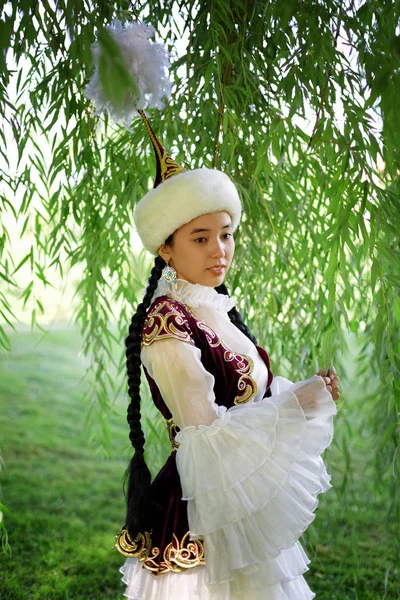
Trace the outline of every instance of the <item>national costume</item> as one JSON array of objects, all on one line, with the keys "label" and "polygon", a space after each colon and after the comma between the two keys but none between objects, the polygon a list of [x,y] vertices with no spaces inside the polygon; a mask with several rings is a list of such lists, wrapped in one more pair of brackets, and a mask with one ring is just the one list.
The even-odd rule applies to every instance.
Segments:
[{"label": "national costume", "polygon": [[[331,444],[336,406],[321,376],[294,383],[280,376],[273,377],[267,352],[236,327],[230,317],[236,301],[213,288],[173,277],[173,269],[166,265],[146,312],[140,336],[140,360],[155,404],[165,420],[170,434],[171,454],[151,484],[148,498],[151,509],[143,512],[138,533],[133,537],[125,526],[117,536],[116,547],[127,558],[121,570],[128,600],[311,600],[314,596],[303,577],[309,561],[299,541],[301,535],[314,518],[319,494],[331,488],[321,453]],[[154,148],[157,164],[155,188],[147,193],[135,206],[135,225],[144,246],[154,257],[166,239],[180,227],[203,214],[225,211],[231,216],[233,232],[239,226],[242,207],[236,187],[228,175],[217,170],[204,168],[187,171],[175,163],[157,139],[143,110],[149,95],[154,95],[153,81],[146,87],[146,77],[136,74],[157,46],[148,47],[151,28],[136,23],[127,28],[115,27],[115,38],[124,40],[122,47],[133,76],[143,86],[133,105],[144,121]],[[97,88],[100,78],[95,76],[89,87],[91,99],[101,98],[100,106],[107,103]],[[120,116],[126,121],[131,112],[124,106]],[[136,452],[142,457],[142,447],[135,436]],[[138,39],[146,50],[137,56]],[[133,355],[127,347],[128,362]],[[165,60],[162,48],[156,51]],[[136,407],[130,414],[139,414]]]},{"label": "national costume", "polygon": [[260,346],[256,346],[231,323],[227,314],[234,304],[234,299],[217,293],[213,288],[178,280],[178,286],[166,295],[169,286],[161,282],[143,329],[141,359],[155,404],[168,423],[171,434],[171,455],[152,484],[152,492],[160,504],[160,515],[149,515],[138,541],[134,543],[124,533],[120,534],[119,547],[129,556],[122,570],[129,600],[183,599],[227,600],[243,598],[258,600],[307,600],[314,597],[302,575],[307,569],[308,560],[297,539],[314,517],[318,494],[330,488],[329,479],[320,455],[332,439],[332,422],[336,407],[320,376],[295,384],[279,376],[273,380],[267,353]]}]

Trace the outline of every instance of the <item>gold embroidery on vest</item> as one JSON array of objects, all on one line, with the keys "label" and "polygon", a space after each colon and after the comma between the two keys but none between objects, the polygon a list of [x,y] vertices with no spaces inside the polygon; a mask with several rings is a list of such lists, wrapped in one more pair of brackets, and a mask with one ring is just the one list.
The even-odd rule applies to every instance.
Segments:
[{"label": "gold embroidery on vest", "polygon": [[174,533],[173,540],[166,547],[163,553],[162,561],[157,562],[160,552],[159,547],[152,547],[151,537],[148,532],[140,533],[132,542],[125,527],[116,537],[116,542],[114,546],[120,553],[127,557],[135,558],[144,563],[143,567],[157,575],[164,574],[170,572],[180,573],[197,566],[204,566],[205,564],[203,540],[199,539],[193,541],[189,539],[190,532],[188,531],[180,541]]},{"label": "gold embroidery on vest", "polygon": [[[208,342],[211,347],[215,348],[221,345],[222,345],[222,341],[212,329],[202,320],[197,322],[197,325],[199,329],[204,331],[206,333],[206,337]],[[200,318],[197,314],[196,312],[196,318]]]},{"label": "gold embroidery on vest", "polygon": [[[242,404],[247,402],[255,396],[257,392],[257,385],[255,381],[250,375],[253,371],[254,367],[254,361],[248,356],[235,355],[239,362],[237,364],[237,372],[241,374],[238,383],[238,389],[240,394],[235,397],[234,404]],[[247,358],[247,364],[245,363]]]},{"label": "gold embroidery on vest", "polygon": [[[173,306],[170,302],[166,300],[158,304],[150,311],[145,320],[143,330],[141,347],[149,345],[158,339],[175,338],[189,343],[194,345],[194,342],[189,332],[180,330],[175,326],[175,322],[179,326],[183,326],[187,324],[187,320],[183,314]],[[169,309],[167,313],[163,314],[161,312],[165,306]]]},{"label": "gold embroidery on vest", "polygon": [[166,421],[169,439],[171,443],[172,449],[172,451],[176,451],[180,444],[179,443],[175,441],[175,437],[178,432],[179,428],[177,428],[177,425],[173,422],[173,418],[171,418],[167,420]]},{"label": "gold embroidery on vest", "polygon": [[115,548],[123,555],[127,557],[134,557],[142,561],[146,559],[151,549],[151,537],[148,532],[142,533],[138,533],[137,537],[132,541],[129,535],[127,529],[123,528],[116,537],[116,541],[113,548]]},{"label": "gold embroidery on vest", "polygon": [[234,400],[234,405],[246,403],[256,395],[258,390],[256,381],[251,375],[254,368],[254,361],[247,355],[243,355],[237,354],[230,349],[227,345],[205,321],[190,307],[185,305],[186,309],[195,319],[198,328],[205,332],[207,340],[211,347],[215,348],[221,345],[224,350],[224,360],[227,362],[236,361],[235,370],[240,376],[238,383],[238,394]]},{"label": "gold embroidery on vest", "polygon": [[163,553],[163,559],[159,564],[156,560],[160,554],[158,546],[151,549],[151,554],[144,562],[144,568],[158,575],[164,574],[169,572],[180,573],[197,566],[205,566],[204,549],[204,545],[202,540],[197,540],[193,541],[189,540],[190,532],[187,532],[180,542],[175,534],[173,534],[173,541],[167,545]]}]

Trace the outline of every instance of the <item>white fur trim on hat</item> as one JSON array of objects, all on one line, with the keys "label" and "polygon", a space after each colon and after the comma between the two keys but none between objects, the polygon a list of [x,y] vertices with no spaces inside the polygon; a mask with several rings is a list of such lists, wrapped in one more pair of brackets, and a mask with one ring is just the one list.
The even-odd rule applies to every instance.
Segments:
[{"label": "white fur trim on hat", "polygon": [[157,187],[146,194],[135,207],[134,220],[138,233],[145,248],[153,255],[157,255],[157,251],[167,238],[181,226],[204,214],[225,211],[231,216],[233,229],[235,231],[239,223],[241,215],[241,202],[235,185],[225,173],[214,169],[200,168],[172,176]]}]

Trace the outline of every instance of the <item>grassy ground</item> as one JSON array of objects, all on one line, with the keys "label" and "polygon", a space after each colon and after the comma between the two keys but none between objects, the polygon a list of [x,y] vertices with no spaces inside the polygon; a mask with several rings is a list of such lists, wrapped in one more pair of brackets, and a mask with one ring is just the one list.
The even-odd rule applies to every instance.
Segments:
[{"label": "grassy ground", "polygon": [[[110,419],[112,446],[106,459],[90,441],[84,423],[87,408],[83,401],[80,379],[86,369],[79,355],[80,339],[74,331],[53,332],[37,345],[38,336],[23,332],[12,336],[13,354],[0,359],[0,443],[6,469],[2,474],[2,500],[11,511],[5,515],[12,555],[0,555],[0,599],[5,600],[122,600],[123,589],[118,570],[124,559],[112,548],[115,535],[123,522],[124,512],[122,481],[129,451],[125,418],[125,399],[118,400]],[[310,527],[304,542],[313,565],[307,577],[319,600],[392,600],[400,598],[398,547],[395,542],[399,532],[396,520],[387,518],[391,500],[389,489],[384,484],[379,494],[369,478],[363,475],[363,449],[360,440],[354,439],[350,448],[343,448],[344,440],[338,435],[327,456],[335,487],[322,498],[315,523]],[[345,495],[339,491],[346,475],[350,452],[352,473]],[[154,471],[165,455],[165,445],[160,454],[151,456]],[[150,411],[148,417],[153,423],[154,413]]]}]

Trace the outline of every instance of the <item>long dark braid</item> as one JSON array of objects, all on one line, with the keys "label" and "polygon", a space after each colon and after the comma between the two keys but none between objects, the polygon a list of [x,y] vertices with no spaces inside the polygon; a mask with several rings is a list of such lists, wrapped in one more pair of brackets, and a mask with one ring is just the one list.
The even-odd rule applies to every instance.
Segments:
[{"label": "long dark braid", "polygon": [[126,494],[127,498],[127,509],[126,526],[132,539],[136,537],[146,514],[151,508],[148,503],[151,475],[144,458],[144,450],[145,438],[141,427],[140,398],[141,362],[140,357],[142,332],[147,310],[150,306],[151,300],[161,276],[163,267],[167,264],[161,257],[156,256],[143,300],[138,306],[130,324],[129,333],[125,341],[126,349],[128,384],[128,392],[131,400],[127,412],[127,418],[130,428],[129,438],[135,451],[128,468],[127,476],[128,482]]},{"label": "long dark braid", "polygon": [[[249,329],[242,320],[242,318],[240,314],[234,306],[228,313],[229,316],[232,323],[253,342],[254,345],[257,345],[257,341],[256,337],[252,335]],[[226,295],[230,295],[224,283],[215,288],[217,292]]]},{"label": "long dark braid", "polygon": [[[145,438],[141,426],[140,398],[141,363],[140,356],[142,331],[147,311],[150,306],[152,297],[155,291],[163,269],[166,264],[162,257],[156,256],[143,300],[137,307],[129,328],[129,333],[125,341],[126,349],[128,384],[128,391],[131,401],[128,407],[127,418],[130,428],[129,438],[135,451],[128,468],[127,475],[128,482],[126,494],[127,498],[127,509],[126,526],[132,539],[134,539],[142,526],[146,514],[157,508],[149,506],[149,492],[151,480],[151,475],[144,458],[144,450]],[[256,345],[257,341],[243,322],[240,313],[233,307],[228,313],[232,323],[241,331]],[[215,288],[218,292],[228,296],[227,287],[223,284]],[[173,244],[173,235],[166,239],[166,243]]]}]

